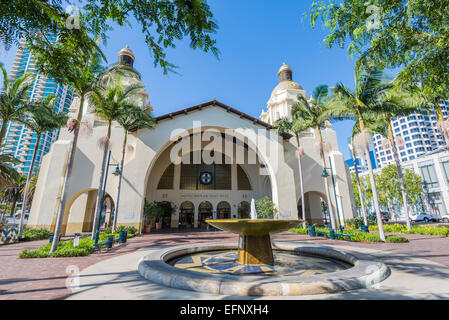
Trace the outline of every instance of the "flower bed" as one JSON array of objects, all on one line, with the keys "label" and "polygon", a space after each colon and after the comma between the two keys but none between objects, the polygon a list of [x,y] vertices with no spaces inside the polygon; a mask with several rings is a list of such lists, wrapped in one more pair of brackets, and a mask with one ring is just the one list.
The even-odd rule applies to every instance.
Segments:
[{"label": "flower bed", "polygon": [[[382,242],[378,233],[367,233],[356,230],[350,230],[346,229],[342,232],[345,234],[351,235],[351,241],[358,242]],[[404,243],[409,242],[407,238],[400,236],[386,236],[386,241],[393,243]],[[289,231],[301,234],[309,234],[308,230],[301,227],[300,228],[296,228]],[[316,227],[316,231],[328,232],[330,229]],[[330,238],[329,234],[326,234],[325,237]]]}]

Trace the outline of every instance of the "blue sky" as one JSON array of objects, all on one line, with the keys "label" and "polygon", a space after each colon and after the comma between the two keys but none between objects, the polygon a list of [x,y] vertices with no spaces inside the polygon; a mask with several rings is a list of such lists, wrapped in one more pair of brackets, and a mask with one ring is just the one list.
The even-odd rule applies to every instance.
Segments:
[{"label": "blue sky", "polygon": [[[338,48],[328,49],[323,45],[325,30],[320,26],[313,31],[308,20],[303,18],[303,13],[309,9],[312,1],[300,0],[267,1],[245,0],[210,0],[209,3],[219,27],[216,37],[218,47],[221,53],[218,60],[211,54],[192,50],[187,39],[177,43],[177,48],[166,51],[168,60],[179,67],[178,74],[164,75],[161,69],[153,66],[153,60],[138,26],[120,28],[116,27],[109,34],[109,39],[104,51],[109,64],[116,62],[118,51],[128,44],[136,56],[135,67],[142,75],[144,84],[150,95],[150,101],[155,110],[153,115],[159,115],[215,99],[258,118],[266,104],[273,89],[278,83],[277,72],[284,61],[294,70],[294,79],[310,94],[317,85],[323,84],[334,85],[340,80],[349,87],[353,87],[353,69],[355,62],[347,54],[346,50]],[[340,149],[346,160],[350,157],[347,141],[352,129],[351,120],[332,124],[338,135]],[[7,52],[0,50],[0,60],[10,70],[15,53],[15,47]]]}]

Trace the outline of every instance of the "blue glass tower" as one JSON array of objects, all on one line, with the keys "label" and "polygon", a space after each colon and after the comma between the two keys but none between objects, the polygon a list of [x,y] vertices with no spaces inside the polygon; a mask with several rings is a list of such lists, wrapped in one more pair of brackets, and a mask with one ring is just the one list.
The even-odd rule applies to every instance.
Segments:
[{"label": "blue glass tower", "polygon": [[[22,41],[19,46],[17,52],[10,75],[11,79],[15,79],[30,71],[34,76],[34,80],[33,85],[29,93],[29,100],[38,100],[43,99],[51,94],[59,97],[58,101],[55,107],[55,111],[67,113],[71,104],[74,93],[73,89],[69,86],[57,84],[53,78],[38,73],[35,60],[26,42]],[[15,122],[9,122],[7,129],[4,148],[0,153],[8,154],[17,158],[21,163],[15,166],[19,173],[26,174],[29,172],[33,153],[37,139],[37,135],[33,132],[29,130],[22,124]],[[59,133],[59,129],[51,132],[47,132],[42,135],[37,154],[34,170],[38,170],[41,164],[42,158],[49,150],[52,143],[57,140]],[[57,38],[56,34],[47,34],[47,38],[56,43]]]}]

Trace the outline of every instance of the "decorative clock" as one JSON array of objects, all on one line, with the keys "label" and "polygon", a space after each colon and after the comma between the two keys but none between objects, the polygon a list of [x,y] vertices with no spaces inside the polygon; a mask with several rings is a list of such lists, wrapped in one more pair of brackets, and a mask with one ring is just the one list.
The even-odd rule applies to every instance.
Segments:
[{"label": "decorative clock", "polygon": [[206,185],[210,185],[212,182],[212,173],[208,172],[202,172],[200,175],[200,180],[201,184]]}]

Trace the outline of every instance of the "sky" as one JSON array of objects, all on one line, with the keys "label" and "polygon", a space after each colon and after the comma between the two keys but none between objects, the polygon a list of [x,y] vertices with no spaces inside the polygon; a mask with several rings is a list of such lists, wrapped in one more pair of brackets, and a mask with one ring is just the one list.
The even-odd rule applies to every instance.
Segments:
[{"label": "sky", "polygon": [[[188,107],[214,99],[258,118],[266,105],[272,91],[278,82],[277,72],[284,61],[293,69],[293,80],[300,84],[310,96],[315,87],[321,84],[326,84],[332,86],[341,81],[348,87],[353,87],[353,71],[355,63],[348,55],[346,50],[336,47],[332,49],[325,48],[323,41],[327,31],[322,26],[312,29],[308,20],[302,15],[310,9],[312,1],[304,0],[261,1],[251,0],[208,0],[209,4],[219,28],[215,36],[220,54],[218,60],[213,54],[191,49],[189,38],[176,42],[176,48],[167,50],[167,59],[178,67],[177,74],[164,75],[162,68],[154,66],[153,59],[138,25],[133,23],[132,28],[114,26],[114,30],[108,33],[109,38],[106,45],[102,48],[108,60],[107,65],[117,62],[117,52],[128,44],[136,57],[134,66],[141,74],[156,116]],[[352,130],[352,121],[341,121],[333,124],[333,129],[337,132],[339,147],[345,159],[351,158],[347,142]],[[0,60],[9,72],[17,49],[13,47],[8,52],[0,47]]]}]

